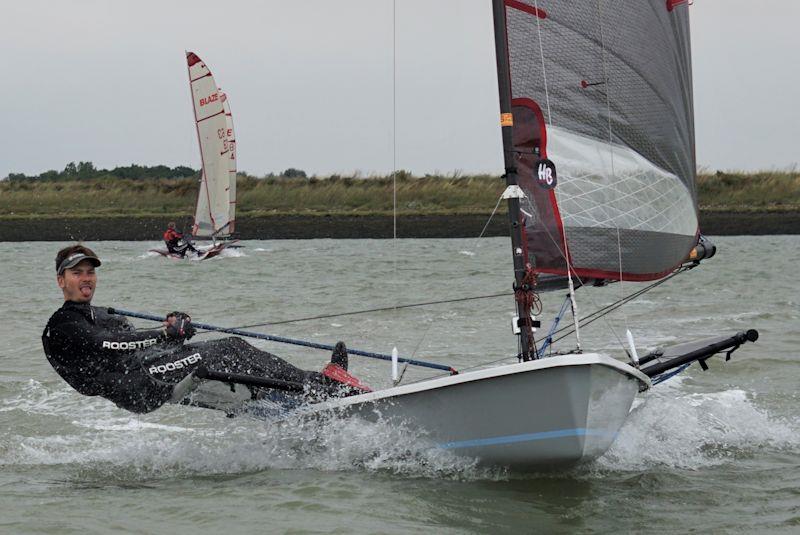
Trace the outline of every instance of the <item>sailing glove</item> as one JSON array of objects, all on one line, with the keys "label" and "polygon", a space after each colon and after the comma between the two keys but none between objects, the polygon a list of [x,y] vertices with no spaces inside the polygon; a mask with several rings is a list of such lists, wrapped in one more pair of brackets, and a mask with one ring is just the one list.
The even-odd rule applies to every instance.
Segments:
[{"label": "sailing glove", "polygon": [[166,328],[166,335],[168,339],[179,340],[181,341],[191,339],[196,333],[196,329],[191,323],[191,317],[185,313],[176,311],[167,315],[167,321],[174,317],[174,321],[169,323]]}]

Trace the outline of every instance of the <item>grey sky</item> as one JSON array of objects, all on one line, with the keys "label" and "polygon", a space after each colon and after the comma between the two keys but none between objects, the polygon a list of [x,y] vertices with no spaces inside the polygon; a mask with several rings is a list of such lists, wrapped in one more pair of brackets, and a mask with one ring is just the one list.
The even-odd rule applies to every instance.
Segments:
[{"label": "grey sky", "polygon": [[[183,50],[193,50],[209,65],[219,85],[229,94],[236,132],[240,169],[259,175],[295,166],[320,175],[338,172],[386,173],[395,167],[416,172],[501,172],[501,158],[489,0],[396,0],[396,14],[391,0],[220,1],[194,0],[107,0],[17,1],[1,0],[0,69],[4,86],[0,106],[4,127],[0,132],[0,178],[13,171],[34,174],[84,159],[104,168],[133,163],[200,166]],[[800,2],[781,0],[696,0],[691,7],[698,165],[711,169],[783,169],[799,162],[800,108],[794,101],[800,81],[798,65]],[[396,58],[393,62],[393,27],[396,31]]]}]

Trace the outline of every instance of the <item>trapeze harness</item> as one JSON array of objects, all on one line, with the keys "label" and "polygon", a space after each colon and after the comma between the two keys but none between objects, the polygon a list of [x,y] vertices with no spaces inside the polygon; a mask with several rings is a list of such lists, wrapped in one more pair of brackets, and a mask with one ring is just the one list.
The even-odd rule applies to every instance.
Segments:
[{"label": "trapeze harness", "polygon": [[45,353],[50,363],[59,375],[79,393],[89,396],[101,396],[132,412],[143,413],[155,410],[171,398],[174,385],[200,366],[216,371],[264,377],[305,384],[314,389],[334,395],[339,383],[319,373],[300,369],[272,354],[258,349],[239,338],[234,337],[191,344],[167,336],[164,329],[137,330],[122,316],[109,314],[105,308],[68,301],[50,317],[42,337]]}]

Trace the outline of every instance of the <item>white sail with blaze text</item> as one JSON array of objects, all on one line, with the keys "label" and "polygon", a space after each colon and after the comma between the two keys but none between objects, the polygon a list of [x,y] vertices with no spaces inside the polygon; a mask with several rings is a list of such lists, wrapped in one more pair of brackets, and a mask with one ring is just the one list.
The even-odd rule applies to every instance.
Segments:
[{"label": "white sail with blaze text", "polygon": [[229,237],[233,230],[234,219],[236,166],[232,121],[226,95],[220,91],[210,71],[203,61],[193,52],[186,53],[192,99],[202,163],[200,186],[192,234],[195,238],[216,239]]}]

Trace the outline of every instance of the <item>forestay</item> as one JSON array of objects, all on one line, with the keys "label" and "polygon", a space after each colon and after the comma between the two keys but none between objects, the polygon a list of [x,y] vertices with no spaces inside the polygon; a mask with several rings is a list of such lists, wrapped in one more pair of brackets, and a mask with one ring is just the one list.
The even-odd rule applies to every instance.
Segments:
[{"label": "forestay", "polygon": [[[657,0],[638,0],[634,2],[541,0],[505,0],[513,113],[513,139],[520,184],[527,197],[522,201],[529,252],[537,272],[566,274],[566,254],[578,276],[633,280],[653,280],[669,273],[684,260],[696,242],[698,230],[695,184],[694,140],[688,6]],[[548,160],[555,164],[555,175],[542,164]]]},{"label": "forestay", "polygon": [[195,53],[187,52],[187,60],[192,98],[202,162],[201,180],[192,234],[198,238],[221,238],[229,236],[233,229],[235,198],[235,183],[236,169],[232,122],[226,96],[219,90],[211,73],[203,61]]}]

